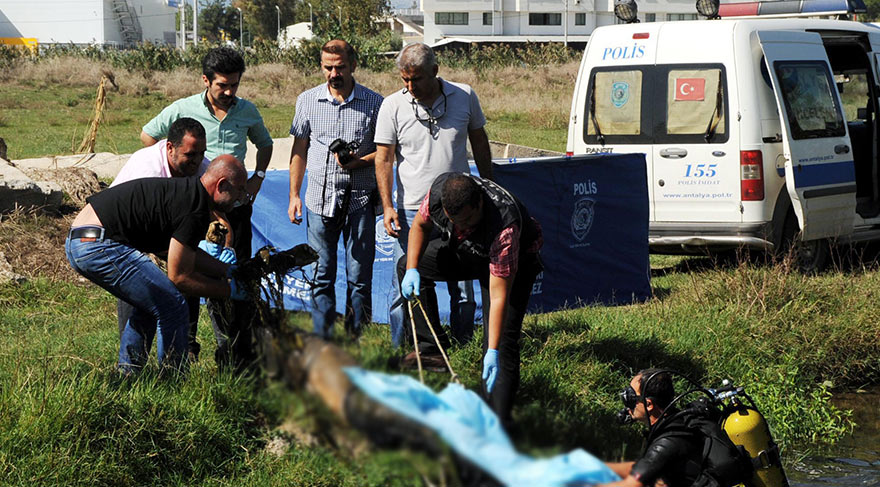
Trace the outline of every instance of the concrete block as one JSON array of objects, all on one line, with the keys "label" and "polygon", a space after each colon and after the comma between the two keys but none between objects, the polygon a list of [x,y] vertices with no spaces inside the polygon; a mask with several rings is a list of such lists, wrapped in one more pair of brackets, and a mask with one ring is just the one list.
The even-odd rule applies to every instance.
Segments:
[{"label": "concrete block", "polygon": [[57,209],[62,202],[63,192],[60,186],[56,183],[44,181],[34,181],[17,168],[0,161],[0,212],[6,212],[13,211],[16,207],[27,208],[41,207],[51,210]]}]

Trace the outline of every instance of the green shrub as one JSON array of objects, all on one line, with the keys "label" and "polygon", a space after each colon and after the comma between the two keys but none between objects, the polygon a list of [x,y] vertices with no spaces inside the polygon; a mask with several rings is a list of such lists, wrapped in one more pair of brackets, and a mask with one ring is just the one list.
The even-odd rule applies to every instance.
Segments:
[{"label": "green shrub", "polygon": [[[324,42],[333,38],[344,38],[358,49],[360,67],[376,71],[388,71],[394,68],[394,53],[402,48],[402,41],[398,34],[388,31],[383,31],[376,35],[366,37],[342,35],[331,33],[302,42],[295,48],[281,49],[274,42],[257,40],[252,46],[246,48],[243,55],[248,66],[266,63],[282,63],[304,72],[312,72],[320,57],[320,48]],[[109,47],[65,45],[50,45],[41,47],[39,56],[35,60],[69,56],[89,59],[134,72],[158,71],[165,72],[182,67],[199,70],[202,59],[208,50],[220,44],[203,43],[183,51],[170,46],[152,44],[147,42],[133,49],[118,49]],[[522,47],[498,44],[438,52],[438,58],[444,66],[482,71],[508,66],[534,66],[565,63],[578,58],[581,53],[557,43],[534,44],[528,43]],[[27,50],[6,46],[0,46],[0,67],[7,67],[20,60],[30,58]]]}]

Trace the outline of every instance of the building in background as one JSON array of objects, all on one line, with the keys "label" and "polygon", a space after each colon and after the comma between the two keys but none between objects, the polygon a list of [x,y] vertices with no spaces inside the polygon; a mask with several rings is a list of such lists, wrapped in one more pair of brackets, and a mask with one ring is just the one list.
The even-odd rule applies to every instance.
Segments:
[{"label": "building in background", "polygon": [[424,14],[418,7],[415,3],[406,8],[398,7],[393,7],[390,14],[378,21],[401,37],[404,45],[416,42],[423,42],[424,38]]},{"label": "building in background", "polygon": [[[424,42],[431,45],[455,41],[468,42],[568,42],[583,45],[596,27],[618,23],[614,13],[614,0],[420,0],[424,19]],[[697,20],[697,14],[692,0],[648,0],[638,2],[638,17],[643,22],[674,20]]]},{"label": "building in background", "polygon": [[18,38],[37,39],[38,44],[66,44],[112,46],[124,47],[143,42],[158,44],[175,43],[177,7],[169,6],[169,0],[0,0],[0,38]]},{"label": "building in background", "polygon": [[312,27],[311,22],[301,22],[287,26],[283,29],[281,37],[278,41],[280,47],[287,49],[288,48],[295,48],[299,46],[302,41],[311,39],[315,36],[312,31]]}]

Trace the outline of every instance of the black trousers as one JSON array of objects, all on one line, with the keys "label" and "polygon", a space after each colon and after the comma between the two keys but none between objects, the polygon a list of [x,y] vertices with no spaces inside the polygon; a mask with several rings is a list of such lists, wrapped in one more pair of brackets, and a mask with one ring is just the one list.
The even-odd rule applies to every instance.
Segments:
[{"label": "black trousers", "polygon": [[[507,302],[507,308],[498,347],[499,369],[492,395],[487,393],[484,382],[482,389],[482,395],[507,429],[512,421],[511,412],[520,381],[520,349],[519,340],[523,321],[534,282],[542,267],[539,256],[520,251],[518,266]],[[480,280],[484,323],[488,324],[488,316],[490,309],[488,259],[457,252],[439,238],[433,238],[429,243],[419,263],[420,284],[419,299],[424,307],[431,324],[445,350],[449,344],[449,338],[440,324],[435,285],[436,281]],[[420,352],[426,354],[439,353],[430,330],[420,310],[413,308],[414,317],[410,317],[407,305],[405,312],[407,326],[408,342],[413,340],[410,319],[414,319]],[[406,255],[397,262],[399,282],[403,280],[406,268]],[[482,349],[484,356],[488,346],[488,328],[484,328]]]},{"label": "black trousers", "polygon": [[[220,299],[208,299],[208,307],[217,344],[215,359],[220,367],[231,365],[237,370],[241,370],[253,364],[256,359],[256,353],[254,329],[259,318],[255,305],[251,302]],[[233,247],[239,262],[250,258],[252,252],[251,245],[252,235],[251,218],[253,210],[252,205],[244,205],[226,213],[233,235]]]}]

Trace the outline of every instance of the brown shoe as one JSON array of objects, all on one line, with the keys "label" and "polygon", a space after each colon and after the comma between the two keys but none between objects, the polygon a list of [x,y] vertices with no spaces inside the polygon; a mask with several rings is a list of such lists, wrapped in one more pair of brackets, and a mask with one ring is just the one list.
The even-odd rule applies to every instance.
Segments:
[{"label": "brown shoe", "polygon": [[[429,354],[421,353],[421,362],[423,370],[434,372],[447,372],[447,367],[441,354]],[[418,366],[417,352],[414,351],[409,353],[400,360],[400,369],[417,370]]]}]

